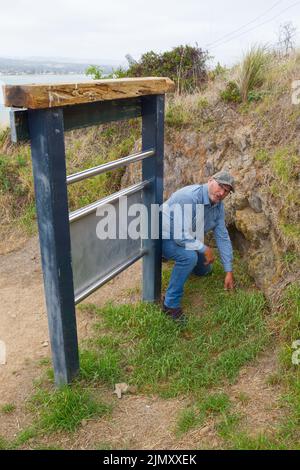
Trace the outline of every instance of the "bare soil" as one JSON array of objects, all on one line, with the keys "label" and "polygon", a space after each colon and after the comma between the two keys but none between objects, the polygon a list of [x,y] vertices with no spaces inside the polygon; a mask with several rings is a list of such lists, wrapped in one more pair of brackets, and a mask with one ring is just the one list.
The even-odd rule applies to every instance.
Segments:
[{"label": "bare soil", "polygon": [[[1,292],[0,315],[0,340],[5,342],[7,350],[7,363],[0,366],[0,436],[12,440],[20,431],[30,424],[31,416],[25,410],[26,399],[31,396],[34,390],[34,381],[39,379],[42,372],[41,359],[51,358],[48,334],[47,319],[44,298],[42,273],[40,263],[38,240],[34,237],[25,243],[21,249],[0,256],[0,286]],[[44,437],[40,442],[41,445],[53,445],[68,449],[82,449],[106,447],[124,449],[177,449],[220,448],[223,444],[216,431],[216,423],[212,419],[199,428],[192,430],[179,438],[174,431],[178,413],[188,405],[188,398],[164,400],[156,396],[126,395],[120,400],[109,392],[114,404],[112,417],[85,423],[74,435],[58,434]],[[242,369],[237,382],[226,390],[235,404],[235,408],[243,417],[243,427],[251,433],[272,432],[281,420],[283,412],[279,405],[280,390],[279,386],[267,385],[267,377],[276,371],[277,367],[274,351],[269,351],[256,362]],[[87,300],[100,306],[110,299],[119,302],[137,301],[139,294],[139,287],[141,279],[141,263],[138,262],[95,293]],[[92,334],[93,315],[78,311],[77,318],[79,342]],[[9,403],[13,404],[17,407],[12,414],[1,413],[1,406]],[[34,443],[28,442],[25,447],[30,448]],[[240,398],[247,396],[246,400]]]}]

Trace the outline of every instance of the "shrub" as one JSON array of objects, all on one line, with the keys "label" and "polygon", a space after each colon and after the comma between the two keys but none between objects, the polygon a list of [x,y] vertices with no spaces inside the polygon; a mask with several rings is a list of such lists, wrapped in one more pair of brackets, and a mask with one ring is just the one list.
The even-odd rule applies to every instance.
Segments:
[{"label": "shrub", "polygon": [[99,66],[95,65],[91,65],[86,69],[85,74],[89,76],[89,75],[92,76],[93,79],[96,80],[100,79],[105,78],[103,75],[103,71]]},{"label": "shrub", "polygon": [[218,77],[225,77],[226,74],[228,69],[226,67],[220,66],[222,65],[218,62],[215,68],[209,72],[209,77],[211,80],[215,80]]},{"label": "shrub", "polygon": [[207,81],[207,72],[206,63],[209,57],[207,52],[198,47],[194,47],[187,45],[181,45],[169,51],[159,54],[152,51],[145,53],[138,62],[131,63],[127,73],[128,77],[151,76],[166,76],[172,79],[176,84],[178,92],[191,92],[200,87]]},{"label": "shrub", "polygon": [[253,90],[248,93],[247,100],[249,102],[255,102],[259,101],[263,99],[266,93],[263,91],[259,91]]},{"label": "shrub", "polygon": [[86,69],[85,74],[92,77],[92,79],[96,80],[101,79],[111,79],[122,78],[127,77],[127,71],[121,67],[119,67],[116,69],[112,69],[112,72],[109,74],[104,74],[103,70],[98,66],[94,65],[91,65]]},{"label": "shrub", "polygon": [[223,90],[220,94],[221,99],[227,102],[241,103],[242,99],[239,88],[236,82],[234,81],[229,81],[224,91]]}]

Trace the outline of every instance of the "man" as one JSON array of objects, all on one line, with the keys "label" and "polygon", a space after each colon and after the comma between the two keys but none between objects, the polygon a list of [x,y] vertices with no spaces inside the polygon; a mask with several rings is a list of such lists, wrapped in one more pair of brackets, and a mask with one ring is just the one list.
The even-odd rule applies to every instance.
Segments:
[{"label": "man", "polygon": [[209,274],[212,270],[212,264],[214,260],[214,254],[212,248],[203,243],[194,228],[202,217],[203,234],[213,230],[215,238],[225,273],[224,289],[234,289],[234,281],[232,267],[232,244],[225,223],[225,216],[223,200],[230,192],[235,190],[234,178],[226,171],[221,171],[209,178],[207,183],[202,185],[193,185],[187,186],[173,193],[163,206],[163,235],[162,248],[163,258],[175,260],[170,280],[163,303],[163,311],[174,320],[183,324],[186,320],[181,307],[181,300],[183,295],[184,285],[188,277],[192,272],[200,276]]}]

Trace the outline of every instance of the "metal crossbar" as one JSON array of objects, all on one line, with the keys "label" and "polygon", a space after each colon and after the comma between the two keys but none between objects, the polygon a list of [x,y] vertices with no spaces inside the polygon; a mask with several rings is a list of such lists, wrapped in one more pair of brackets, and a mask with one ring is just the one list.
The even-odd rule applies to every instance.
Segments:
[{"label": "metal crossbar", "polygon": [[67,184],[72,184],[90,177],[92,177],[103,173],[109,171],[116,169],[122,166],[128,165],[135,162],[140,161],[151,156],[155,155],[155,149],[150,149],[150,150],[130,155],[111,162],[106,163],[74,174],[67,177]]},{"label": "metal crossbar", "polygon": [[98,208],[107,204],[111,204],[113,203],[122,197],[131,195],[149,186],[155,179],[150,179],[139,183],[138,183],[99,200],[89,205],[72,212],[69,215],[69,222],[71,223],[84,217],[96,211]]}]

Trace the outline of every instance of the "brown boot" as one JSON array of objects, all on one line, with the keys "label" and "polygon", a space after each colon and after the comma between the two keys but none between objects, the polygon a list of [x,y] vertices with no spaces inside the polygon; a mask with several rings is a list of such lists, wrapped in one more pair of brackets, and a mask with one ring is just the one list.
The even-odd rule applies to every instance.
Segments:
[{"label": "brown boot", "polygon": [[174,321],[182,326],[185,326],[187,322],[187,319],[181,307],[173,308],[167,307],[163,302],[163,306],[162,309],[165,314]]}]

